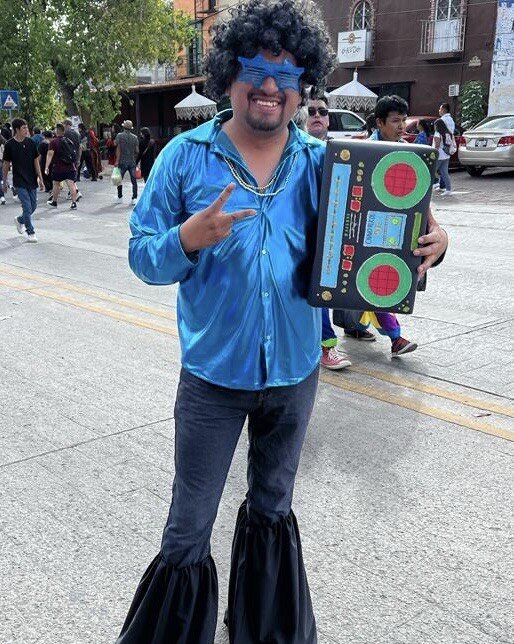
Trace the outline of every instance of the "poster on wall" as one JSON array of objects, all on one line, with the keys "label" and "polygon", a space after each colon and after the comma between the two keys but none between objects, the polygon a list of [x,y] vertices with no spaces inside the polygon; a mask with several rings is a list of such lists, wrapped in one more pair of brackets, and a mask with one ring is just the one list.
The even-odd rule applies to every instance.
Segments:
[{"label": "poster on wall", "polygon": [[498,8],[492,65],[489,101],[489,115],[493,115],[514,112],[514,0],[498,0]]}]

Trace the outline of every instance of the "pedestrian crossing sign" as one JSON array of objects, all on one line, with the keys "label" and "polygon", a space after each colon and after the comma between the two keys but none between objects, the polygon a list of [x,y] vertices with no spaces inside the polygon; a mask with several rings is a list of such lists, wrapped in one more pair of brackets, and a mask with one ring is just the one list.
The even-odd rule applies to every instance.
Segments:
[{"label": "pedestrian crossing sign", "polygon": [[7,110],[12,110],[18,108],[19,104],[18,93],[16,90],[0,90],[0,109]]}]

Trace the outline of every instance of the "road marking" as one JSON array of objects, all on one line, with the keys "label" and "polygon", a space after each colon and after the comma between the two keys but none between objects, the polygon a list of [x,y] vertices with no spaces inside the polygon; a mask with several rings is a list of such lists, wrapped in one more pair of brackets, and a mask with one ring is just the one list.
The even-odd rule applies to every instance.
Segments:
[{"label": "road marking", "polygon": [[406,379],[393,373],[387,373],[370,369],[361,365],[352,367],[348,370],[364,375],[407,388],[443,398],[471,407],[488,411],[510,417],[514,417],[514,406],[509,408],[489,401],[470,398],[467,394],[461,394],[457,392],[449,391],[433,385],[425,384]]},{"label": "road marking", "polygon": [[[359,394],[401,407],[476,431],[514,442],[514,432],[451,412],[427,405],[410,397],[398,395],[379,389],[375,386],[359,384],[332,374],[321,373],[320,380],[337,388]],[[0,285],[23,291],[98,314],[139,327],[178,337],[177,328],[164,326],[100,306],[78,300],[36,287],[22,287],[10,281],[0,279]],[[476,401],[456,392],[448,392],[440,388],[409,381],[398,376],[373,371],[364,367],[351,367],[352,371],[376,378],[404,387],[417,390],[469,406],[484,409],[483,401]],[[70,285],[65,285],[83,294],[90,294],[95,297],[102,294]],[[25,273],[22,278],[44,283],[53,282],[44,278],[34,279]],[[507,408],[502,408],[501,415],[512,415]],[[16,276],[16,271],[10,272],[0,267],[0,271]],[[105,296],[100,298],[114,302],[118,299]],[[145,312],[151,312],[152,308],[143,305]],[[56,282],[57,287],[61,288],[60,282]],[[21,280],[23,274],[18,274]],[[120,300],[122,307],[124,301]]]},{"label": "road marking", "polygon": [[109,309],[57,294],[50,291],[35,287],[31,288],[24,288],[20,289],[17,285],[9,281],[0,279],[0,285],[7,286],[14,289],[26,291],[36,295],[62,303],[66,304],[105,316],[116,320],[123,321],[136,326],[160,332],[174,337],[178,337],[178,331],[172,327],[167,327],[153,323]]},{"label": "road marking", "polygon": [[62,290],[69,291],[85,295],[131,309],[151,314],[168,320],[176,321],[176,316],[173,312],[168,312],[149,306],[108,295],[90,289],[59,281],[5,268],[0,266],[0,272],[8,275],[58,288]]},{"label": "road marking", "polygon": [[493,426],[480,420],[470,419],[455,413],[439,409],[425,404],[408,397],[396,395],[376,388],[370,385],[363,385],[339,378],[333,374],[320,374],[321,381],[347,391],[356,393],[388,403],[403,407],[424,415],[432,417],[470,429],[493,436],[505,439],[514,442],[514,432]]}]

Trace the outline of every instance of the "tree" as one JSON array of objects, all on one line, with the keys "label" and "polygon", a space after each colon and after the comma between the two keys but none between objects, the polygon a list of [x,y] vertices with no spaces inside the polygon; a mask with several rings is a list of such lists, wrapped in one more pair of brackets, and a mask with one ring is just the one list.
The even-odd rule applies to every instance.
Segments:
[{"label": "tree", "polygon": [[473,127],[486,117],[486,103],[487,91],[483,82],[479,81],[468,81],[463,86],[460,98],[461,120],[461,124],[464,129],[469,129]]},{"label": "tree", "polygon": [[9,86],[21,92],[23,113],[31,123],[61,112],[59,101],[63,104],[68,114],[90,115],[91,119],[109,122],[119,113],[120,98],[119,91],[134,81],[136,70],[143,64],[152,64],[157,60],[174,63],[180,50],[195,36],[189,15],[172,9],[168,0],[24,0],[0,0],[0,86]]}]

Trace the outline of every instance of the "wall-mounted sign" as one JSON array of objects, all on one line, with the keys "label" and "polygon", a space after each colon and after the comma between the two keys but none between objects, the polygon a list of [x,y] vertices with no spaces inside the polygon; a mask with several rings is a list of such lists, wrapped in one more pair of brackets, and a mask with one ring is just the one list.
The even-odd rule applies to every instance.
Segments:
[{"label": "wall-mounted sign", "polygon": [[508,113],[514,111],[514,0],[498,0],[498,4],[495,42],[492,62],[489,101],[489,115]]},{"label": "wall-mounted sign", "polygon": [[451,97],[455,97],[459,96],[459,92],[460,88],[459,84],[451,84],[449,85],[448,96]]},{"label": "wall-mounted sign", "polygon": [[358,30],[350,32],[339,32],[338,37],[337,57],[340,63],[347,63],[364,62],[370,59],[371,55],[372,32],[367,30]]},{"label": "wall-mounted sign", "polygon": [[481,59],[478,56],[474,56],[469,60],[468,65],[470,67],[479,67],[483,64],[482,63]]}]

